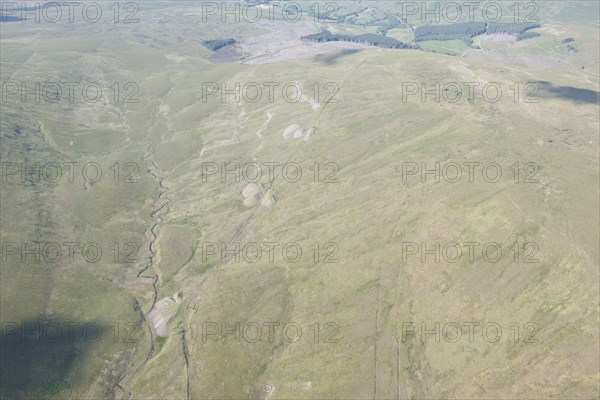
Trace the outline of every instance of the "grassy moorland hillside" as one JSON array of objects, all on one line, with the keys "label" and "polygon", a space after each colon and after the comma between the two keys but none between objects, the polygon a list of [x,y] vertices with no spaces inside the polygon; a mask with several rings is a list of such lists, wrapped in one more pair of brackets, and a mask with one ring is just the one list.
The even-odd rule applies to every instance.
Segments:
[{"label": "grassy moorland hillside", "polygon": [[[588,2],[544,3],[540,12],[541,36],[517,42],[483,35],[473,39],[480,50],[451,43],[455,56],[411,49],[384,49],[352,42],[313,43],[300,38],[325,30],[357,35],[394,11],[390,1],[340,21],[289,21],[223,23],[219,15],[203,15],[201,5],[165,2],[139,11],[140,23],[116,25],[109,19],[98,23],[52,24],[2,23],[2,83],[79,82],[72,99],[50,87],[38,101],[12,93],[16,86],[3,86],[1,137],[2,175],[1,206],[2,267],[0,273],[3,398],[261,399],[594,398],[599,394],[598,328],[599,202],[598,26],[589,24]],[[92,103],[78,88],[93,82],[103,88],[104,98]],[[231,37],[237,43],[212,51],[202,42]],[[52,173],[56,162],[66,172],[58,179]],[[63,336],[56,340],[51,323],[62,327]],[[441,41],[422,41],[433,50]],[[40,180],[31,170],[41,164]],[[66,252],[76,242],[72,260]],[[362,10],[367,2],[352,2]]]}]

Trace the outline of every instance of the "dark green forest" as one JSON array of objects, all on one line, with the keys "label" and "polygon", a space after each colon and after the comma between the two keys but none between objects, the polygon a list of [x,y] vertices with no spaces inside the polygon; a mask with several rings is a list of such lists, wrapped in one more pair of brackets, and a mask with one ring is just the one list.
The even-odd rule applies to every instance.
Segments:
[{"label": "dark green forest", "polygon": [[359,43],[363,43],[384,48],[407,49],[415,49],[419,47],[417,46],[399,41],[393,38],[382,35],[376,34],[349,35],[343,34],[333,34],[326,30],[325,30],[320,33],[301,37],[303,39],[315,42],[345,41]]},{"label": "dark green forest", "polygon": [[231,38],[226,38],[228,39],[222,39],[206,40],[202,42],[203,45],[209,49],[213,51],[215,51],[219,49],[233,44],[237,42],[235,40]]}]

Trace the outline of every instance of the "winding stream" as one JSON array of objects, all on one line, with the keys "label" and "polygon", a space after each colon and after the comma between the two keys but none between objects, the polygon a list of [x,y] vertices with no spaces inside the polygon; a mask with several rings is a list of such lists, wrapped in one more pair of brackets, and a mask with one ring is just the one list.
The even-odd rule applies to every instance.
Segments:
[{"label": "winding stream", "polygon": [[[158,299],[158,292],[157,285],[159,278],[158,274],[151,276],[142,276],[146,271],[154,265],[156,254],[154,247],[157,237],[157,232],[159,225],[163,223],[163,218],[158,214],[164,209],[168,210],[170,203],[170,199],[162,199],[170,191],[169,187],[165,185],[164,178],[157,175],[158,168],[154,161],[149,159],[154,153],[154,144],[152,141],[147,149],[146,154],[142,157],[142,161],[146,161],[149,165],[147,172],[157,181],[161,190],[157,197],[157,202],[164,200],[167,201],[160,205],[149,214],[151,218],[156,218],[156,221],[150,229],[150,234],[151,238],[148,245],[150,256],[143,269],[138,272],[137,278],[152,279],[153,295],[152,305],[146,314],[140,309],[140,313],[144,320],[150,334],[150,349],[143,363],[130,373],[125,372],[118,381],[116,386],[124,392],[128,399],[132,399],[132,390],[123,385],[123,381],[129,377],[132,377],[140,371],[154,355],[155,347],[155,334],[147,315],[154,309]],[[136,297],[135,302],[139,308],[139,302]],[[189,397],[189,378],[188,380],[188,399]],[[187,367],[187,358],[186,360],[186,369]]]}]

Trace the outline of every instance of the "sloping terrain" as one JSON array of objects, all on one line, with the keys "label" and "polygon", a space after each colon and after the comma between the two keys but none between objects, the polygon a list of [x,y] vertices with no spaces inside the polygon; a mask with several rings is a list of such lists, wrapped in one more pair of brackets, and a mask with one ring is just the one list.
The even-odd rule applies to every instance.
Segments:
[{"label": "sloping terrain", "polygon": [[[116,25],[109,19],[96,24],[2,23],[2,82],[61,82],[98,83],[104,90],[103,101],[91,102],[76,91],[72,102],[64,96],[57,102],[3,93],[1,135],[2,146],[1,235],[2,398],[271,399],[594,398],[598,397],[599,191],[598,28],[552,17],[566,11],[553,3],[543,10],[542,37],[520,42],[489,40],[459,57],[412,49],[382,49],[355,43],[306,44],[299,37],[332,25],[309,18],[295,26],[288,22],[223,24],[218,15],[203,19],[200,5],[166,3],[139,11],[140,23]],[[216,60],[201,41],[235,37],[236,43]],[[59,180],[21,171],[58,162],[66,171]],[[52,342],[50,324],[62,326],[63,338]],[[580,52],[568,51],[561,40],[572,36]],[[70,260],[65,250],[75,241],[79,246]],[[84,166],[93,163],[102,168],[100,177]],[[496,102],[494,89],[483,91],[490,84],[503,90]],[[438,97],[422,92],[439,85]],[[363,9],[361,17],[380,14]],[[55,259],[55,243],[64,253]]]}]

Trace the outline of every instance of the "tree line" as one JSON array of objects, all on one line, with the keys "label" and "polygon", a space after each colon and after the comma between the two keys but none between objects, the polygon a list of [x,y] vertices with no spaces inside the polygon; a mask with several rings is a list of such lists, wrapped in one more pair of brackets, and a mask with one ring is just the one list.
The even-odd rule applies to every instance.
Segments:
[{"label": "tree line", "polygon": [[417,27],[414,33],[416,42],[422,41],[435,40],[441,41],[450,40],[463,40],[469,47],[473,42],[472,38],[483,34],[502,33],[514,34],[517,35],[517,40],[522,40],[539,36],[539,34],[534,32],[527,32],[528,30],[541,27],[538,23],[497,23],[475,22],[470,22],[466,23],[460,23],[448,25],[426,25]]},{"label": "tree line", "polygon": [[344,41],[358,43],[362,43],[384,48],[405,49],[417,49],[418,46],[412,44],[408,44],[387,36],[376,34],[364,34],[358,35],[338,34],[334,34],[324,29],[322,32],[302,37],[302,39],[317,42]]},{"label": "tree line", "polygon": [[224,39],[204,40],[202,43],[204,46],[213,51],[215,51],[219,49],[233,44],[236,43],[235,39],[231,38],[226,38],[228,39]]}]

